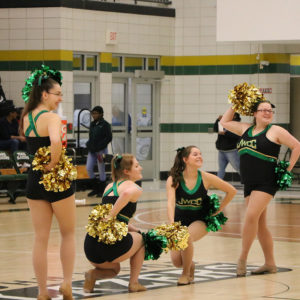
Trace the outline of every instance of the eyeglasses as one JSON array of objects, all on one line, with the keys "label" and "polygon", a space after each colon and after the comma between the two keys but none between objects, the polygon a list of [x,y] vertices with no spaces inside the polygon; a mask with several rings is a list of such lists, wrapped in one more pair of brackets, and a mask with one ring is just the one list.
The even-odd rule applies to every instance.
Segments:
[{"label": "eyeglasses", "polygon": [[257,110],[257,112],[270,113],[270,114],[273,113],[273,114],[276,113],[272,110],[263,109],[261,110]]},{"label": "eyeglasses", "polygon": [[54,93],[48,92],[48,94],[50,94],[61,97],[63,96],[63,94],[59,92],[60,93]]}]

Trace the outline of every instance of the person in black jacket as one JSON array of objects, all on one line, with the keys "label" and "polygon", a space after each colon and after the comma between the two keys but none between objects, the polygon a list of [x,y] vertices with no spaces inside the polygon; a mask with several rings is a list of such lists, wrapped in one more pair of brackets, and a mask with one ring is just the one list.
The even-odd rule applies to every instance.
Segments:
[{"label": "person in black jacket", "polygon": [[[216,121],[214,125],[214,131],[218,133],[218,137],[216,143],[216,147],[219,151],[218,152],[218,164],[219,166],[217,176],[222,179],[224,178],[225,174],[225,170],[229,162],[233,168],[239,173],[240,167],[240,162],[239,155],[237,151],[237,143],[240,137],[223,128],[219,122],[223,116],[221,114]],[[235,121],[241,121],[240,117],[238,113],[235,113],[234,118]]]},{"label": "person in black jacket", "polygon": [[7,108],[7,116],[0,119],[0,150],[10,151],[12,153],[17,150],[26,150],[26,142],[25,137],[19,134],[19,125],[17,119],[17,109],[13,106]]},{"label": "person in black jacket", "polygon": [[[93,179],[93,190],[87,195],[90,196],[96,195],[101,197],[103,193],[106,183],[105,165],[103,159],[103,155],[108,153],[107,145],[112,141],[112,133],[110,124],[102,117],[104,112],[102,106],[95,106],[91,112],[93,119],[90,125],[89,138],[86,144],[88,149],[88,155],[87,160],[86,167],[89,177]],[[99,174],[99,180],[97,180],[94,171],[94,167],[97,162]]]}]

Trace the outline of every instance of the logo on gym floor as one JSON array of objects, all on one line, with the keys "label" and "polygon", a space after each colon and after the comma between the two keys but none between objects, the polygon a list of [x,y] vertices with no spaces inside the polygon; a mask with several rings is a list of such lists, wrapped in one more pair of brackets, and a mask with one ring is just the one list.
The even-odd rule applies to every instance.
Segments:
[{"label": "logo on gym floor", "polygon": [[[178,278],[181,274],[182,270],[171,267],[170,263],[158,263],[156,264],[145,264],[139,277],[139,280],[142,285],[146,286],[148,290],[162,288],[177,286],[177,282]],[[128,293],[129,274],[124,274],[111,279],[99,280],[96,283],[93,293],[85,293],[83,290],[83,286],[84,280],[73,281],[72,285],[73,289],[73,295],[75,299],[89,299],[108,295]],[[226,263],[215,263],[217,264],[201,265],[196,265],[194,283],[198,285],[198,283],[236,278],[236,264]],[[16,280],[13,282],[0,282],[0,300],[5,299],[23,300],[30,299],[35,299],[38,293],[37,286],[31,286],[35,281],[20,281]],[[58,292],[59,284],[57,285],[51,285],[48,287],[49,293],[53,300],[57,299],[62,299]],[[285,268],[278,268],[278,272],[284,272],[291,271],[291,269]],[[248,266],[246,270],[250,271],[258,267],[256,266]],[[13,284],[14,288],[17,285],[22,286],[22,288],[9,289]],[[159,268],[159,270],[152,270],[155,268]],[[81,278],[84,278],[83,273]],[[58,282],[62,280],[60,278]]]}]

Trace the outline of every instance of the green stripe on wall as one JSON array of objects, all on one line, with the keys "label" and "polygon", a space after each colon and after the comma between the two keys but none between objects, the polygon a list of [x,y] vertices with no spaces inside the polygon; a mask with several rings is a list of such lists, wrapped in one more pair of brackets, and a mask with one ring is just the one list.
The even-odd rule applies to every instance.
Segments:
[{"label": "green stripe on wall", "polygon": [[214,124],[210,123],[212,124],[206,123],[207,124],[191,123],[164,123],[160,124],[160,132],[165,133],[169,132],[170,133],[174,133],[176,132],[181,133],[179,132],[188,133],[200,133],[208,132],[208,128],[212,128],[213,129]]},{"label": "green stripe on wall", "polygon": [[[197,123],[161,123],[160,126],[160,132],[163,133],[204,133],[213,132],[214,123],[201,123],[203,124]],[[288,130],[289,128],[289,124],[285,123],[281,123],[283,124],[276,124]]]},{"label": "green stripe on wall", "polygon": [[63,71],[72,71],[73,69],[73,62],[71,61],[56,61],[58,60],[53,61],[49,60],[50,61],[46,60],[44,61],[0,61],[0,71],[30,71],[34,69],[38,68],[42,65],[40,64],[45,64],[51,67],[51,68]]},{"label": "green stripe on wall", "polygon": [[107,73],[112,73],[112,64],[110,63],[100,63],[100,72]]},{"label": "green stripe on wall", "polygon": [[252,64],[250,65],[218,65],[186,66],[170,66],[162,65],[161,70],[165,71],[165,75],[210,75],[233,74],[245,74],[266,73],[290,73],[290,64],[270,64],[269,66],[265,66],[264,69],[259,69],[259,64]]},{"label": "green stripe on wall", "polygon": [[296,66],[292,65],[290,67],[290,74],[295,75],[300,75],[300,66],[298,66],[294,65]]}]

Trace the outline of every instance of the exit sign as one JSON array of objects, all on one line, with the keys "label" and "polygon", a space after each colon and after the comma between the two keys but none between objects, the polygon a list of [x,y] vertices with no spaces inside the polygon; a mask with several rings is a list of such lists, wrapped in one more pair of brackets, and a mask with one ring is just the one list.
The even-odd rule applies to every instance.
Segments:
[{"label": "exit sign", "polygon": [[259,89],[262,94],[271,94],[272,92],[272,88],[261,88]]},{"label": "exit sign", "polygon": [[117,32],[115,31],[107,30],[106,33],[106,44],[110,45],[114,45],[117,44]]}]

